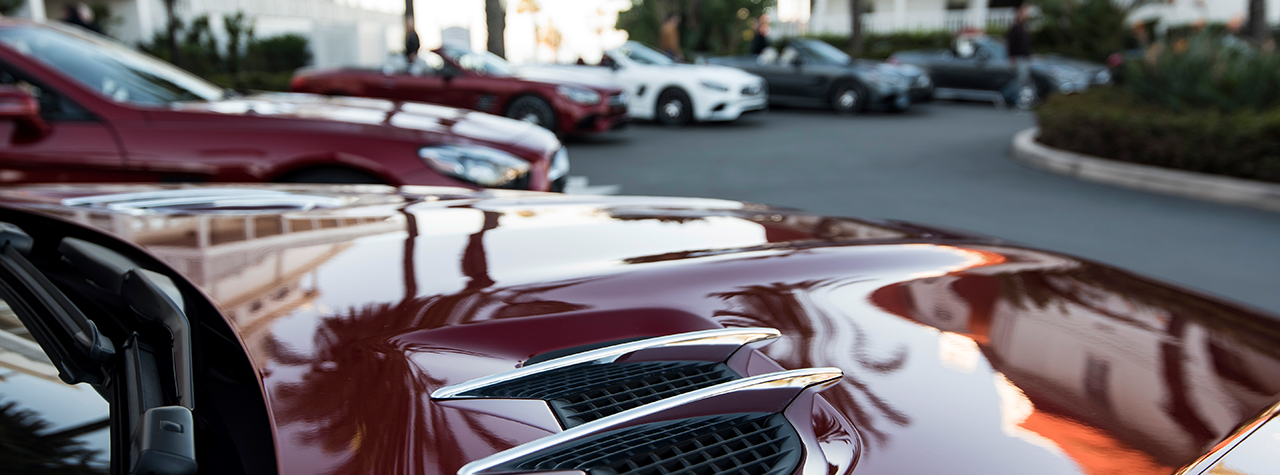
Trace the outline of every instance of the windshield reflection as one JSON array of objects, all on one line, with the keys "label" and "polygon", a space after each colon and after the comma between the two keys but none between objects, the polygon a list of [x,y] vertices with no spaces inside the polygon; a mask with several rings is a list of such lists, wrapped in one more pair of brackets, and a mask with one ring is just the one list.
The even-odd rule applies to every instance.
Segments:
[{"label": "windshield reflection", "polygon": [[112,41],[51,23],[48,28],[24,27],[12,26],[0,29],[0,41],[7,47],[48,65],[92,90],[117,102],[154,106],[187,101],[215,101],[224,97],[223,89],[162,61],[136,52]]}]

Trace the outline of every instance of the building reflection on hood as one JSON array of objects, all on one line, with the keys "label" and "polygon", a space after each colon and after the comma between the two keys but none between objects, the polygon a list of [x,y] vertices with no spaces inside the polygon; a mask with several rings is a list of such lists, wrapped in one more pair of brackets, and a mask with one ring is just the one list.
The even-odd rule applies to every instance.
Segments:
[{"label": "building reflection on hood", "polygon": [[[1120,271],[1047,258],[1042,254],[1028,252],[1007,264],[891,284],[872,292],[870,300],[884,310],[972,341],[992,367],[1030,403],[1011,428],[1042,438],[1072,458],[1087,473],[1169,473],[1194,459],[1235,428],[1236,424],[1257,414],[1280,396],[1280,347],[1252,344],[1280,337],[1280,328],[1261,322],[1240,322],[1239,312],[1137,278]],[[1265,334],[1250,335],[1239,323],[1246,323]]]}]

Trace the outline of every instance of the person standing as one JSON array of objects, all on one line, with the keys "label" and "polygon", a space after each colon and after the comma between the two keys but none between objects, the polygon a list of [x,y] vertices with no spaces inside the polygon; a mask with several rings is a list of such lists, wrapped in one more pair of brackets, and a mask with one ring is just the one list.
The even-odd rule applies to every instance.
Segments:
[{"label": "person standing", "polygon": [[768,37],[769,29],[768,23],[769,19],[768,14],[762,14],[757,21],[753,23],[755,33],[751,44],[751,54],[758,55],[766,49],[769,45]]},{"label": "person standing", "polygon": [[1007,33],[1007,44],[1009,60],[1016,73],[1014,79],[1007,87],[1011,96],[1015,98],[1018,106],[1023,107],[1029,106],[1034,97],[1022,97],[1024,87],[1031,85],[1030,62],[1030,57],[1032,53],[1031,39],[1026,25],[1030,12],[1030,5],[1024,1],[1018,5],[1014,23]]},{"label": "person standing", "polygon": [[420,39],[414,26],[414,18],[408,15],[405,20],[406,35],[405,38],[405,49],[404,53],[407,62],[410,66],[414,64],[421,46]]},{"label": "person standing", "polygon": [[680,38],[679,31],[680,17],[674,13],[670,13],[662,24],[660,32],[660,46],[663,52],[674,59],[683,60],[683,54],[680,45]]}]

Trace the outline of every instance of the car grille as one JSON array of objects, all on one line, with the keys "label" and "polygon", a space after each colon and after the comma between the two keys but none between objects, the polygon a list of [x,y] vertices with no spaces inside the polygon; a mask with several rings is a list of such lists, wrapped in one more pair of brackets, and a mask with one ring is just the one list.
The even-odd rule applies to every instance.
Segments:
[{"label": "car grille", "polygon": [[461,396],[468,397],[539,399],[546,400],[564,427],[570,428],[646,404],[740,378],[738,374],[722,363],[694,361],[662,361],[651,362],[600,364],[584,363],[478,389]]},{"label": "car grille", "polygon": [[593,475],[690,475],[699,474],[770,475],[788,475],[795,472],[802,459],[803,445],[797,432],[781,414],[743,413],[692,418],[645,424],[607,432],[577,440],[514,460],[498,470],[514,472],[581,470]]}]

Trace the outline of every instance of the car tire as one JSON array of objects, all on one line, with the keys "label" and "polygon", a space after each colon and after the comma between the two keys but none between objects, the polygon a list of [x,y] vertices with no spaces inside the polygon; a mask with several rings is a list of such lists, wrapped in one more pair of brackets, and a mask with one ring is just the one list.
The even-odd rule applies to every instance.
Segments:
[{"label": "car tire", "polygon": [[1036,86],[1034,82],[1029,83],[1019,87],[1013,92],[1013,96],[1010,101],[1013,106],[1021,110],[1029,110],[1038,105],[1041,99],[1040,89]]},{"label": "car tire", "polygon": [[866,108],[868,95],[865,88],[861,84],[851,81],[845,81],[836,85],[832,90],[830,98],[832,108],[836,113],[846,115],[858,114]]},{"label": "car tire", "polygon": [[544,100],[538,97],[525,95],[517,98],[508,106],[506,116],[518,120],[529,122],[555,132],[556,130],[556,119],[555,112],[551,105]]},{"label": "car tire", "polygon": [[693,118],[692,102],[689,97],[684,91],[677,89],[666,89],[658,97],[655,109],[655,117],[658,122],[669,127],[678,127],[683,126],[691,122]]},{"label": "car tire", "polygon": [[386,184],[385,181],[371,174],[359,170],[344,168],[311,168],[289,173],[277,179],[276,182],[287,183],[343,184]]}]

